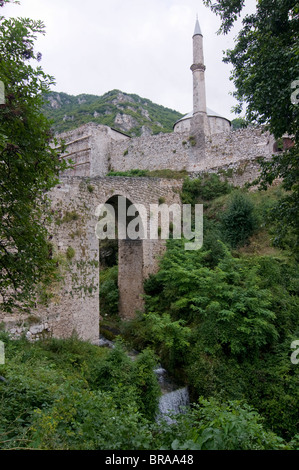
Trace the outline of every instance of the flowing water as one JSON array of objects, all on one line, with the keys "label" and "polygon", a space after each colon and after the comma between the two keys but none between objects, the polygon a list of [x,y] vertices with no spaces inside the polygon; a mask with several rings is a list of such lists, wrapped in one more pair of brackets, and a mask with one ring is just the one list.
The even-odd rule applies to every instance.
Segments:
[{"label": "flowing water", "polygon": [[111,341],[105,338],[104,336],[100,335],[100,339],[99,340],[98,345],[102,347],[108,347],[113,349],[114,347],[114,343]]},{"label": "flowing water", "polygon": [[172,414],[178,414],[184,412],[185,407],[189,406],[189,395],[187,387],[178,388],[168,375],[166,370],[160,367],[154,370],[155,374],[156,373],[162,394],[159,401],[159,412],[156,420],[165,419],[169,423],[174,422],[174,419],[167,415]]},{"label": "flowing water", "polygon": [[[174,422],[174,419],[167,415],[170,414],[178,414],[184,412],[184,410],[189,404],[189,395],[187,387],[178,387],[173,381],[164,368],[159,367],[154,370],[158,380],[162,394],[159,401],[159,412],[157,417],[157,421],[164,419],[169,423]],[[105,347],[114,348],[114,343],[106,339],[100,335],[99,346]],[[138,353],[137,351],[133,351],[127,354],[133,360],[137,357]]]}]

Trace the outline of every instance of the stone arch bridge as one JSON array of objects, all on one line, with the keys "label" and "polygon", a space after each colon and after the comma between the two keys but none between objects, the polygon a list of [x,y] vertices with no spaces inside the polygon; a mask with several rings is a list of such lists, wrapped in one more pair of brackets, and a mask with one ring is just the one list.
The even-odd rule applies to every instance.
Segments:
[{"label": "stone arch bridge", "polygon": [[[158,204],[162,201],[169,205],[180,204],[180,191],[183,181],[158,178],[128,177],[62,177],[58,186],[54,188],[50,194],[54,216],[54,222],[51,231],[53,235],[52,241],[56,249],[57,256],[62,260],[63,281],[52,290],[51,301],[47,308],[38,309],[38,313],[50,327],[52,334],[59,337],[68,337],[75,331],[79,337],[86,340],[95,341],[99,339],[99,254],[100,244],[95,232],[95,228],[98,221],[96,210],[99,204],[104,204],[116,196],[121,196],[133,204],[143,204],[149,216],[151,204]],[[137,309],[142,309],[143,282],[146,277],[157,270],[159,257],[164,252],[165,240],[152,240],[148,238],[143,240],[118,240],[119,289],[119,305],[121,317],[128,319],[133,317]]]}]

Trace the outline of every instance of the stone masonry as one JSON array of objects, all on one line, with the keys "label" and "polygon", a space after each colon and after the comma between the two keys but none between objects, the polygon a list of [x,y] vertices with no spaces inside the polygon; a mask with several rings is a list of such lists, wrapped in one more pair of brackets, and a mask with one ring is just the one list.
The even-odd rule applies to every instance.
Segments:
[{"label": "stone masonry", "polygon": [[169,169],[180,171],[185,170],[189,172],[206,171],[213,168],[221,168],[225,166],[232,166],[236,168],[245,162],[254,162],[258,157],[270,158],[273,152],[274,138],[259,128],[250,128],[216,134],[206,137],[203,145],[197,146],[194,136],[184,133],[161,134],[153,136],[145,136],[133,138],[104,126],[91,123],[59,136],[65,143],[67,150],[63,157],[73,162],[73,168],[66,171],[65,176],[81,176],[85,177],[106,176],[109,171],[128,171],[132,169],[152,170]]}]

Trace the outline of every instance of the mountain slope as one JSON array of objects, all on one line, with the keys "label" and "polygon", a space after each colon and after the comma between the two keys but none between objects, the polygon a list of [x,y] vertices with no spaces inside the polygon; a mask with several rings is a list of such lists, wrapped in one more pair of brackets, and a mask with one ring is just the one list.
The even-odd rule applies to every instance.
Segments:
[{"label": "mountain slope", "polygon": [[69,95],[64,93],[51,92],[47,97],[47,101],[44,107],[44,114],[53,121],[53,128],[56,133],[67,131],[89,122],[94,122],[112,127],[133,136],[138,136],[146,134],[154,134],[171,132],[173,128],[173,124],[183,116],[178,112],[153,103],[150,100],[142,98],[134,94],[127,94],[117,90],[113,90],[101,96],[83,94],[76,96]]}]

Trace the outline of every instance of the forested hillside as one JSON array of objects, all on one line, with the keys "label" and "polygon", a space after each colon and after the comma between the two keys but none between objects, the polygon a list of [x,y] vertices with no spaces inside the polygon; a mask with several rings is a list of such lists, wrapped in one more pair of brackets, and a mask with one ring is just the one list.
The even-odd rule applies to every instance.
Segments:
[{"label": "forested hillside", "polygon": [[70,130],[89,122],[93,122],[114,128],[126,133],[131,136],[139,136],[143,134],[154,134],[172,132],[174,123],[183,116],[178,112],[153,103],[149,99],[142,98],[135,94],[127,94],[117,90],[113,90],[101,96],[82,94],[78,96],[74,96],[63,93],[52,92],[47,96],[47,100],[43,109],[45,116],[51,120],[54,131],[58,133]]}]

